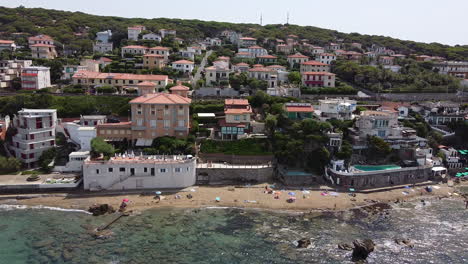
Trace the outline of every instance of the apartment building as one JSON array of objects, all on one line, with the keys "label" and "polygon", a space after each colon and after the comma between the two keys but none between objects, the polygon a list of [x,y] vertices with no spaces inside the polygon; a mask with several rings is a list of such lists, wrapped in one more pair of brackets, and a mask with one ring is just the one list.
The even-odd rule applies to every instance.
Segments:
[{"label": "apartment building", "polygon": [[243,48],[239,49],[239,53],[241,52],[245,52],[250,53],[252,58],[256,58],[256,57],[268,55],[268,53],[266,49],[256,45],[252,45],[254,46],[250,46],[247,48]]},{"label": "apartment building", "polygon": [[185,60],[180,60],[172,62],[172,67],[173,69],[181,72],[190,74],[194,69],[194,63],[193,61]]},{"label": "apartment building", "polygon": [[176,30],[168,29],[160,29],[159,32],[162,38],[166,38],[164,37],[170,36],[170,35],[175,37],[176,35]]},{"label": "apartment building", "polygon": [[444,62],[439,62],[434,64],[434,69],[438,69],[439,73],[453,76],[464,79],[468,79],[468,61],[442,61]]},{"label": "apartment building", "polygon": [[206,85],[209,86],[217,85],[220,81],[227,81],[229,80],[229,76],[230,70],[228,69],[229,68],[212,66],[210,67],[205,68],[205,75]]},{"label": "apartment building", "polygon": [[278,82],[278,77],[277,73],[278,72],[273,69],[268,68],[261,65],[254,67],[248,70],[250,78],[254,78],[260,80],[266,81],[268,86],[266,87],[269,88],[273,88],[277,86]]},{"label": "apartment building", "polygon": [[38,165],[37,162],[44,151],[45,151],[55,146],[55,130],[57,122],[57,115],[55,109],[22,109],[14,116],[12,125],[17,129],[17,134],[13,136],[11,149],[14,151],[14,155],[29,167],[34,167]]},{"label": "apartment building", "polygon": [[46,67],[34,66],[26,67],[21,69],[21,81],[22,89],[29,90],[38,90],[52,86],[51,85],[50,72],[50,68]]},{"label": "apartment building", "polygon": [[80,84],[86,86],[107,85],[111,85],[116,87],[131,86],[137,87],[135,86],[141,82],[148,81],[153,82],[157,88],[162,88],[166,86],[170,81],[167,75],[146,75],[138,74],[116,73],[107,73],[84,71],[80,71],[74,74],[72,78],[74,84]]},{"label": "apartment building", "polygon": [[109,43],[110,40],[112,36],[112,31],[110,30],[105,30],[107,31],[97,32],[96,35],[96,41],[102,43]]},{"label": "apartment building", "polygon": [[144,34],[142,37],[143,40],[150,40],[158,42],[161,42],[162,38],[160,35],[153,33],[147,33],[149,34]]},{"label": "apartment building", "polygon": [[30,45],[30,47],[33,59],[34,58],[49,59],[53,59],[57,57],[58,56],[54,45],[46,44],[32,44],[34,45]]},{"label": "apartment building", "polygon": [[356,109],[357,103],[355,100],[351,100],[347,98],[327,98],[319,101],[319,107],[316,113],[321,120],[325,121],[329,119],[350,120],[354,119],[353,113]]},{"label": "apartment building", "polygon": [[12,40],[0,40],[0,52],[4,50],[13,51],[17,50],[16,49],[16,45],[14,41]]},{"label": "apartment building", "polygon": [[149,54],[153,54],[160,55],[164,56],[165,61],[167,62],[169,59],[170,51],[169,53],[169,48],[165,47],[157,46],[155,47],[149,48],[147,53]]},{"label": "apartment building", "polygon": [[277,44],[275,48],[276,52],[278,53],[291,54],[293,52],[294,48],[291,46],[284,44]]},{"label": "apartment building", "polygon": [[113,43],[111,42],[107,43],[97,42],[95,43],[93,43],[93,51],[98,53],[109,54],[107,53],[112,53],[113,49]]},{"label": "apartment building", "polygon": [[12,88],[12,83],[13,79],[20,77],[21,75],[22,68],[29,67],[32,65],[32,60],[0,60],[0,88]]},{"label": "apartment building", "polygon": [[311,87],[335,87],[335,74],[327,72],[303,72],[302,74],[301,72],[302,78],[302,83],[304,86]]},{"label": "apartment building", "polygon": [[255,46],[257,42],[257,40],[256,38],[246,37],[240,37],[239,40],[239,46],[242,47],[248,47]]},{"label": "apartment building", "polygon": [[166,156],[137,156],[130,154],[123,154],[113,157],[109,160],[93,160],[89,158],[83,162],[83,179],[84,189],[92,191],[107,190],[151,189],[168,188],[184,188],[194,185],[196,181],[196,159],[190,155]]},{"label": "apartment building", "polygon": [[151,54],[145,54],[143,57],[143,66],[144,68],[153,69],[161,69],[165,67],[166,67],[166,61],[163,55]]},{"label": "apartment building", "polygon": [[121,54],[122,58],[125,57],[126,54],[133,55],[143,55],[147,53],[148,49],[148,47],[139,45],[129,45],[121,48]]},{"label": "apartment building", "polygon": [[336,60],[336,56],[335,54],[327,53],[321,53],[316,56],[316,60],[322,62],[322,63],[330,65],[332,62]]},{"label": "apartment building", "polygon": [[329,72],[330,70],[330,65],[317,61],[305,61],[307,62],[302,62],[300,66],[300,71],[301,73],[306,72]]},{"label": "apartment building", "polygon": [[299,53],[295,53],[297,54],[287,56],[287,60],[291,68],[292,67],[298,66],[305,62],[309,60],[309,57],[301,54]]},{"label": "apartment building", "polygon": [[222,139],[238,139],[244,136],[248,131],[250,127],[251,116],[253,112],[248,100],[244,99],[225,99],[225,108],[224,110],[225,118],[220,120],[218,124],[220,129],[219,134]]},{"label": "apartment building", "polygon": [[134,25],[136,26],[128,27],[128,39],[131,40],[137,41],[140,33],[145,30],[146,30],[146,27],[141,25]]},{"label": "apartment building", "polygon": [[54,41],[50,36],[41,34],[36,36],[30,37],[28,39],[28,43],[30,48],[31,46],[32,45],[39,44],[54,45]]}]

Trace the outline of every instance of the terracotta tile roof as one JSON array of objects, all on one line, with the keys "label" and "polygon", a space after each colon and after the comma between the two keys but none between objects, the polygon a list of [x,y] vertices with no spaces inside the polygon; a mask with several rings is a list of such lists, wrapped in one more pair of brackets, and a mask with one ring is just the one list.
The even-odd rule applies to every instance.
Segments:
[{"label": "terracotta tile roof", "polygon": [[225,56],[221,56],[216,59],[218,60],[230,60],[230,57]]},{"label": "terracotta tile roof", "polygon": [[247,52],[239,52],[235,55],[251,55],[251,53]]},{"label": "terracotta tile roof", "polygon": [[293,55],[289,55],[288,58],[308,58],[308,56],[303,55],[299,53],[297,53]]},{"label": "terracotta tile roof", "polygon": [[157,93],[153,94],[148,94],[138,97],[134,99],[129,102],[131,104],[166,104],[164,105],[173,104],[189,104],[191,103],[191,99],[175,94],[161,93]]},{"label": "terracotta tile roof", "polygon": [[56,47],[54,45],[44,44],[35,44],[33,45],[29,46],[31,47]]},{"label": "terracotta tile roof", "polygon": [[151,57],[164,58],[164,55],[156,54],[146,54],[142,56],[145,57]]},{"label": "terracotta tile roof", "polygon": [[172,62],[174,64],[194,64],[194,62],[187,60],[180,60]]},{"label": "terracotta tile roof", "polygon": [[303,65],[321,66],[327,66],[329,65],[318,61],[312,61],[314,60],[310,61],[309,61],[301,63]]},{"label": "terracotta tile roof", "polygon": [[169,48],[160,46],[155,46],[157,47],[148,48],[151,50],[162,50],[169,51]]},{"label": "terracotta tile roof", "polygon": [[236,106],[243,105],[249,105],[249,103],[247,99],[225,99],[225,105],[238,105]]},{"label": "terracotta tile roof", "polygon": [[248,114],[252,113],[252,111],[249,106],[248,108],[229,108],[224,110],[224,113],[227,114]]},{"label": "terracotta tile roof", "polygon": [[155,85],[155,83],[147,81],[143,81],[145,82],[138,83],[137,86],[149,86],[154,87]]},{"label": "terracotta tile roof", "polygon": [[328,72],[305,72],[301,74],[306,75],[321,75],[334,76],[335,74]]},{"label": "terracotta tile roof", "polygon": [[0,44],[14,44],[15,42],[11,40],[0,40]]},{"label": "terracotta tile roof", "polygon": [[247,48],[249,49],[263,49],[263,48],[257,45],[253,46]]},{"label": "terracotta tile roof", "polygon": [[249,68],[249,72],[271,72],[272,70],[271,68],[261,67],[255,67],[250,69]]},{"label": "terracotta tile roof", "polygon": [[243,37],[239,39],[242,40],[255,40],[256,42],[256,38],[247,37]]},{"label": "terracotta tile roof", "polygon": [[148,49],[148,47],[139,45],[128,45],[130,46],[125,46],[121,48],[123,49]]},{"label": "terracotta tile roof", "polygon": [[130,80],[153,81],[164,81],[168,80],[168,76],[166,75],[147,75],[139,74],[117,73],[106,73],[86,71],[78,71],[78,72],[74,74],[72,78],[96,79],[109,79],[126,80]]},{"label": "terracotta tile roof", "polygon": [[118,123],[109,123],[99,124],[95,126],[98,128],[115,127],[131,127],[132,122],[122,122]]},{"label": "terracotta tile roof", "polygon": [[272,59],[277,59],[277,57],[272,55],[264,55],[262,56],[258,56],[257,58]]},{"label": "terracotta tile roof", "polygon": [[314,109],[311,104],[303,103],[305,104],[298,103],[294,103],[292,104],[286,104],[285,107],[287,112],[313,112],[314,110]]},{"label": "terracotta tile roof", "polygon": [[112,59],[106,57],[102,57],[99,59],[105,62],[112,62]]},{"label": "terracotta tile roof", "polygon": [[46,35],[36,35],[38,36],[33,36],[28,38],[29,41],[40,41],[47,40],[51,41],[53,40],[50,36]]},{"label": "terracotta tile roof", "polygon": [[253,67],[255,68],[264,67],[262,64],[254,64]]},{"label": "terracotta tile roof", "polygon": [[186,91],[190,90],[190,88],[186,86],[182,85],[177,85],[172,87],[168,90],[173,91]]},{"label": "terracotta tile roof", "polygon": [[242,63],[238,63],[234,65],[236,66],[249,66],[249,64],[241,62]]}]

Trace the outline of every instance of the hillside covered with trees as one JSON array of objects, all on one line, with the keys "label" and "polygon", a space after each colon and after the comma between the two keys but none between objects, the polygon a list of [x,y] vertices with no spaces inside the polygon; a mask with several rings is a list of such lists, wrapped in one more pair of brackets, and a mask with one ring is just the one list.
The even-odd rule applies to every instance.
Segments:
[{"label": "hillside covered with trees", "polygon": [[187,40],[216,36],[223,30],[228,29],[240,32],[247,36],[255,37],[261,40],[267,38],[283,38],[290,33],[296,35],[303,39],[309,39],[313,44],[321,45],[341,39],[345,42],[359,42],[365,47],[376,44],[392,49],[397,52],[406,54],[413,53],[445,57],[450,60],[468,60],[468,45],[458,46],[451,46],[435,43],[430,44],[396,39],[391,37],[363,35],[356,33],[347,34],[336,31],[309,26],[287,25],[271,25],[261,26],[257,24],[238,24],[221,22],[160,18],[148,19],[90,15],[80,12],[70,12],[44,9],[40,8],[10,8],[0,7],[0,38],[8,38],[15,39],[19,45],[25,45],[27,36],[38,34],[46,34],[52,36],[57,42],[59,48],[64,46],[68,49],[74,50],[79,54],[91,53],[92,44],[97,32],[109,29],[113,31],[112,40],[117,47],[127,38],[127,27],[137,24],[145,25],[149,31],[156,31],[163,28],[177,29],[177,35]]}]

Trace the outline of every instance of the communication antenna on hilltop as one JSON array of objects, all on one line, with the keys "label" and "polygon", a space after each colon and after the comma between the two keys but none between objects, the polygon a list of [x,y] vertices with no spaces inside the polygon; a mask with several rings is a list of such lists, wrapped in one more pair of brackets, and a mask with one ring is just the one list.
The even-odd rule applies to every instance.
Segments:
[{"label": "communication antenna on hilltop", "polygon": [[286,25],[289,25],[289,12],[287,12],[287,21]]},{"label": "communication antenna on hilltop", "polygon": [[260,19],[260,24],[262,27],[263,23],[263,19],[262,14],[261,12]]}]

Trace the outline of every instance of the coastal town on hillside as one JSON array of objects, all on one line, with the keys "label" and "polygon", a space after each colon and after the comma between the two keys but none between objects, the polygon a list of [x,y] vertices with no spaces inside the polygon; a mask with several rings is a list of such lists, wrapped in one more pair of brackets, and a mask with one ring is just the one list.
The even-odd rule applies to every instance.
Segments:
[{"label": "coastal town on hillside", "polygon": [[[431,185],[440,184],[451,187],[468,180],[468,112],[467,95],[464,90],[468,85],[468,61],[455,61],[438,55],[403,51],[373,43],[364,44],[336,38],[326,44],[292,34],[259,38],[227,28],[199,39],[187,38],[176,30],[131,24],[126,30],[127,34],[118,44],[114,40],[112,30],[107,28],[83,28],[75,33],[78,38],[84,35],[93,37],[92,50],[82,55],[42,33],[31,35],[19,33],[1,35],[0,85],[3,105],[0,109],[0,188],[4,193],[27,192],[49,192],[118,193],[191,189],[196,186],[266,186],[266,191],[286,189],[318,190],[324,194],[374,192],[419,187],[431,193]],[[295,203],[296,196],[274,196],[283,203]]]}]

